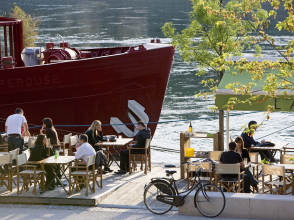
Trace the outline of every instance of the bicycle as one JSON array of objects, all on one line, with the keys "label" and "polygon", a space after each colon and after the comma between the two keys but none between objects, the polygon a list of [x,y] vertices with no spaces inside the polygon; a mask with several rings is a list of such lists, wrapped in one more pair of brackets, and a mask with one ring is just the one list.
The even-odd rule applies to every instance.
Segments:
[{"label": "bicycle", "polygon": [[[220,215],[223,211],[225,207],[226,201],[224,194],[219,187],[211,183],[205,184],[200,180],[200,174],[203,169],[198,167],[199,168],[194,178],[193,184],[190,189],[180,192],[179,192],[175,182],[179,180],[174,180],[173,174],[178,172],[176,171],[165,170],[167,177],[171,176],[171,178],[161,177],[163,178],[152,178],[150,183],[147,185],[145,185],[144,194],[144,201],[145,205],[150,212],[160,215],[169,212],[173,206],[183,206],[185,202],[185,198],[195,189],[197,189],[194,198],[194,205],[203,216],[212,218]],[[200,164],[192,164],[195,162],[182,162],[185,164],[191,164],[196,166],[195,169]],[[196,176],[198,178],[198,182],[196,185]]]}]

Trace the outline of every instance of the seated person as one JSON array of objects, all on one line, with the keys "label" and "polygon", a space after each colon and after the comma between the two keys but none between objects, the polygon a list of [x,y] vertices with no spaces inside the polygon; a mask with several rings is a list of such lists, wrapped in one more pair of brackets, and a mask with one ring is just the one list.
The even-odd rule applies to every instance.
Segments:
[{"label": "seated person", "polygon": [[[244,143],[244,147],[247,149],[251,148],[251,146],[256,146],[256,145],[265,143],[265,140],[263,140],[260,142],[254,140],[253,138],[253,134],[251,133],[247,133],[243,131],[241,135],[242,138]],[[266,158],[264,157],[265,154],[267,160],[271,158],[270,153],[271,152],[265,151],[264,150],[262,154],[262,151],[257,150],[257,153],[258,151],[262,159]],[[255,121],[250,121],[248,124],[248,128],[251,129],[257,130],[257,122]],[[253,153],[256,150],[252,150]],[[264,155],[263,154],[264,152]]]},{"label": "seated person", "polygon": [[[91,125],[85,133],[88,137],[88,143],[93,147],[96,152],[100,150],[101,150],[99,146],[95,146],[96,143],[103,142],[103,135],[102,128],[101,124],[103,124],[98,120],[94,120]],[[110,169],[108,164],[107,163],[104,167],[103,174],[106,174],[106,172],[110,172],[114,171]]]},{"label": "seated person", "polygon": [[[235,152],[239,153],[243,160],[246,158],[248,163],[251,161],[250,158],[248,151],[244,147],[244,143],[242,137],[241,138],[240,136],[235,139],[235,142],[237,146]],[[244,169],[246,175],[248,176],[250,184],[258,193],[258,182],[253,176],[250,170],[249,171],[249,167],[248,167]],[[243,169],[242,170],[243,172]]]},{"label": "seated person", "polygon": [[[229,151],[225,152],[222,153],[220,159],[220,163],[227,164],[235,164],[240,163],[240,167],[243,168],[245,167],[244,163],[240,155],[240,154],[235,152],[236,147],[236,143],[234,142],[230,142],[229,145]],[[244,174],[244,192],[246,193],[250,193],[250,186],[248,178],[246,174]],[[238,178],[238,175],[236,174],[223,174],[221,175],[223,179],[233,179]]]},{"label": "seated person", "polygon": [[[150,139],[151,135],[150,134],[150,130],[145,128],[147,127],[143,121],[139,121],[137,124],[137,128],[139,132],[137,133],[136,137],[137,143],[135,144],[130,144],[129,147],[137,148],[141,148],[145,149],[145,143],[146,139]],[[116,174],[126,174],[127,171],[128,173],[129,163],[129,149],[127,149],[120,152],[120,170],[117,171]],[[144,154],[146,152],[143,150],[138,150],[134,149],[136,150],[132,150],[132,153],[136,153],[140,154],[140,153]]]},{"label": "seated person", "polygon": [[88,142],[88,136],[85,134],[81,134],[79,138],[79,142],[76,146],[77,151],[75,155],[75,159],[81,159],[86,163],[87,163],[88,157],[94,155],[96,153],[94,149]]},{"label": "seated person", "polygon": [[[47,139],[44,134],[39,134],[35,142],[35,145],[31,152],[30,159],[29,157],[28,161],[40,161],[48,157],[47,152],[48,151],[46,147]],[[55,188],[55,181],[53,180],[54,176],[54,174],[52,168],[51,169],[50,165],[44,165],[44,168],[46,172],[46,176],[45,189],[52,190],[56,189]],[[40,165],[37,166],[40,167]],[[50,183],[50,187],[49,185]]]}]

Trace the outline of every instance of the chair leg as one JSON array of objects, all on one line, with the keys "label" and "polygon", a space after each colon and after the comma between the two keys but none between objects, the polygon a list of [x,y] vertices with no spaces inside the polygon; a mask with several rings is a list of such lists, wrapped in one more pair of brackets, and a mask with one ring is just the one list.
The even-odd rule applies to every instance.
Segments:
[{"label": "chair leg", "polygon": [[72,195],[72,186],[71,177],[71,173],[69,173],[69,195]]},{"label": "chair leg", "polygon": [[145,172],[144,172],[146,176],[147,174],[147,167],[148,169],[147,163],[147,159],[148,158],[144,157],[145,165]]}]

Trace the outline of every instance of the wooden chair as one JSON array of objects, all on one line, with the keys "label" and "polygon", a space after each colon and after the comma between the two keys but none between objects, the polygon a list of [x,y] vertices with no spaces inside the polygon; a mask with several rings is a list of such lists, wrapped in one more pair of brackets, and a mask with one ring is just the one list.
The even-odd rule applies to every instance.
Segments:
[{"label": "wooden chair", "polygon": [[[8,172],[1,172],[0,175],[1,181],[1,185],[5,185],[9,191],[12,191],[12,154],[6,154],[8,155],[4,155],[0,156],[0,166],[6,165],[8,169]],[[4,181],[7,180],[7,183]]]},{"label": "wooden chair", "polygon": [[65,155],[66,145],[70,145],[70,140],[71,134],[67,134],[69,135],[64,135],[63,142],[60,144],[63,146],[61,146],[63,150],[63,155]]},{"label": "wooden chair", "polygon": [[0,147],[0,152],[8,152],[8,143],[3,143],[5,144],[1,144]]},{"label": "wooden chair", "polygon": [[29,149],[26,150],[21,153],[26,155],[26,160],[28,161],[30,157],[30,153],[31,154]]},{"label": "wooden chair", "polygon": [[249,156],[251,161],[251,166],[253,170],[253,175],[256,179],[258,182],[259,174],[259,163],[258,159],[259,153],[257,152],[249,152]]},{"label": "wooden chair", "polygon": [[220,159],[220,157],[223,152],[224,151],[210,151],[209,154],[209,158],[215,161],[219,161]]},{"label": "wooden chair", "polygon": [[35,140],[37,140],[33,138],[29,138],[28,141],[28,147],[29,149],[34,148],[35,144]]},{"label": "wooden chair", "polygon": [[[209,162],[203,162],[199,165],[201,166],[192,165],[194,164],[189,164],[187,167],[187,174],[188,190],[190,187],[190,182],[192,186],[194,179],[195,172],[199,170],[199,168],[200,168],[204,169],[201,171],[204,173],[206,173],[210,176],[206,177],[201,177],[201,181],[212,183],[214,180],[212,173],[213,173],[212,168],[212,164]],[[196,179],[197,182],[194,184],[197,184],[198,180]]]},{"label": "wooden chair", "polygon": [[[18,195],[24,190],[28,191],[29,190],[28,186],[32,183],[34,184],[33,194],[36,195],[36,186],[39,182],[39,185],[41,185],[41,189],[44,190],[44,167],[41,163],[41,169],[43,170],[37,170],[37,166],[35,165],[28,165],[26,164],[27,162],[26,154],[19,154],[21,155],[17,155],[17,193]],[[19,184],[22,183],[23,183],[20,193],[19,190]],[[24,168],[24,170],[22,171],[20,171],[20,167]],[[20,178],[21,176],[22,180],[21,182]]]},{"label": "wooden chair", "polygon": [[[148,167],[147,163],[148,159],[148,154],[150,154],[150,150],[148,153],[148,149],[150,149],[150,145],[151,139],[146,139],[145,144],[145,148],[133,148],[128,147],[129,151],[129,174],[131,174],[133,168],[135,172],[136,166],[136,161],[140,161],[141,163],[141,170],[143,170],[143,164],[145,164],[144,174],[146,175],[147,173]],[[140,150],[145,152],[143,153],[139,154],[135,153],[132,153],[131,150]],[[151,163],[149,165],[151,168]],[[151,170],[150,167],[149,170]]]},{"label": "wooden chair", "polygon": [[[270,192],[270,194],[279,194],[284,195],[292,193],[292,191],[291,192],[287,193],[287,190],[292,187],[292,190],[294,186],[293,181],[289,182],[286,181],[285,168],[286,167],[274,165],[269,165],[263,164],[262,167],[262,193]],[[282,177],[282,181],[273,181],[273,176],[280,177]],[[269,181],[266,182],[265,180],[265,176],[269,176]],[[266,191],[265,191],[265,187],[267,187],[270,189]],[[292,181],[293,179],[293,173],[292,175]]]},{"label": "wooden chair", "polygon": [[67,153],[71,156],[73,156],[73,152],[72,149],[78,142],[78,136],[76,135],[74,136],[70,136],[70,137],[69,152]]},{"label": "wooden chair", "polygon": [[[289,161],[290,158],[294,156],[294,155],[285,154],[281,154],[280,160],[280,164],[293,164],[294,162],[294,161]],[[289,182],[293,181],[292,180],[292,176],[293,172],[290,170],[288,171],[286,171],[286,180]]]},{"label": "wooden chair", "polygon": [[102,190],[103,184],[103,175],[102,177],[103,171],[102,166],[99,166],[97,170],[96,168],[95,182],[96,181],[98,188],[99,186]]},{"label": "wooden chair", "polygon": [[[240,165],[239,163],[237,164],[216,164],[215,173],[215,183],[221,187],[225,187],[223,188],[228,192],[244,193],[244,172],[241,173],[240,170]],[[231,179],[225,178],[219,178],[219,174],[220,176],[222,174],[236,174],[239,176],[236,178]]]},{"label": "wooden chair", "polygon": [[[95,169],[95,158],[95,154],[89,157],[87,163],[85,163],[77,161],[75,165],[76,166],[73,166],[69,167],[69,195],[72,195],[72,192],[73,186],[76,186],[76,192],[79,189],[81,184],[85,184],[86,186],[86,191],[85,195],[88,196],[88,188],[90,188],[91,192],[95,193],[96,174]],[[74,181],[75,182],[71,182],[71,177],[73,177]],[[92,181],[93,183],[91,188],[90,182]],[[75,171],[71,171],[74,167]]]},{"label": "wooden chair", "polygon": [[13,178],[13,177],[16,173],[16,167],[17,169],[16,162],[16,158],[18,154],[19,156],[19,148],[16,149],[11,151],[9,151],[9,154],[13,155],[12,156],[12,181],[16,187],[16,183]]}]

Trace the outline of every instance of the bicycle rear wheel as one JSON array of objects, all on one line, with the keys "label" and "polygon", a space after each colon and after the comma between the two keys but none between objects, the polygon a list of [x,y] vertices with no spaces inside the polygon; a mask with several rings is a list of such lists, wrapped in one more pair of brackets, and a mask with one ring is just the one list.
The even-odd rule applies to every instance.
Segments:
[{"label": "bicycle rear wheel", "polygon": [[[176,195],[173,187],[171,187],[169,183],[165,181],[161,180],[156,180],[152,182],[145,188],[144,193],[144,201],[145,205],[149,211],[155,214],[161,215],[166,213],[172,209],[173,205],[167,204],[157,200],[157,196],[162,195]],[[163,198],[168,201],[173,202],[174,198]]]},{"label": "bicycle rear wheel", "polygon": [[200,187],[197,191],[195,195],[194,200],[195,205],[201,214],[206,217],[210,217],[211,218],[216,217],[222,213],[225,207],[226,202],[224,194],[219,187],[216,186],[212,184],[207,184],[202,187],[203,188]]}]

